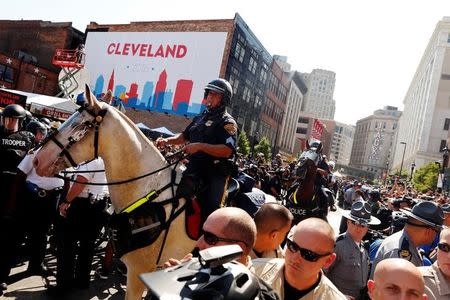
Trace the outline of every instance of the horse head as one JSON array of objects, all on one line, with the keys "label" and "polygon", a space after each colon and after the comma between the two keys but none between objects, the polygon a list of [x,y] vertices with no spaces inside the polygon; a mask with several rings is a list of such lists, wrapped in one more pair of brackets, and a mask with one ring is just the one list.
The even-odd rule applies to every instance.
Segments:
[{"label": "horse head", "polygon": [[321,154],[315,151],[317,149],[308,149],[303,152],[299,158],[299,161],[297,165],[297,169],[296,174],[298,178],[298,181],[306,181],[308,174],[309,176],[314,175],[317,169],[317,166],[320,160]]},{"label": "horse head", "polygon": [[95,158],[98,152],[98,145],[95,136],[95,127],[99,125],[103,120],[104,116],[108,110],[108,105],[104,103],[100,103],[92,93],[88,85],[85,86],[86,103],[47,138],[34,159],[33,164],[38,175],[43,176],[51,176],[71,166],[75,166],[84,161]]}]

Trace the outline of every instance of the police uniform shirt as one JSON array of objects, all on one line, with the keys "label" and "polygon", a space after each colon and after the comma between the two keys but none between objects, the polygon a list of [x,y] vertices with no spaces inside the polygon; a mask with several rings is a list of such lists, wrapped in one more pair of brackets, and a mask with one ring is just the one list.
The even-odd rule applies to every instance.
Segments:
[{"label": "police uniform shirt", "polygon": [[253,248],[249,254],[249,255],[252,259],[261,258],[283,258],[284,256],[284,254],[282,248],[280,246],[276,249],[274,250],[265,251],[261,253],[257,253]]},{"label": "police uniform shirt", "polygon": [[[103,160],[100,158],[98,158],[85,164],[80,165],[80,166],[76,171],[83,172],[76,175],[84,177],[88,182],[93,183],[106,183],[107,181],[104,170],[105,168]],[[109,194],[108,187],[105,185],[89,185],[88,183],[79,195],[78,197],[83,198],[88,198],[91,194],[94,199],[103,197],[104,195]],[[103,170],[102,172],[88,172],[91,171],[95,171],[97,170]]]},{"label": "police uniform shirt", "polygon": [[405,259],[409,261],[418,267],[423,265],[422,258],[417,249],[412,243],[409,238],[405,230],[402,230],[386,238],[382,243],[376,254],[374,262],[371,271],[370,277],[373,278],[374,271],[378,263],[382,260],[388,258],[401,258]]},{"label": "police uniform shirt", "polygon": [[349,296],[358,297],[361,290],[365,287],[369,273],[369,260],[368,253],[361,244],[357,244],[350,236],[347,232],[340,235],[337,239],[334,251],[336,254],[336,259],[326,272],[325,272],[327,276],[342,293]]},{"label": "police uniform shirt", "polygon": [[433,265],[425,267],[419,267],[420,272],[421,272],[425,282],[425,292],[428,296],[428,300],[439,300],[450,299],[450,279],[446,278],[444,274],[439,270],[437,263],[434,263]]},{"label": "police uniform shirt", "polygon": [[21,131],[13,133],[8,133],[3,130],[0,130],[1,134],[0,135],[0,170],[4,171],[8,171],[15,172],[18,165],[29,150],[33,147],[33,143],[34,137],[32,133],[24,131]]},{"label": "police uniform shirt", "polygon": [[[185,139],[193,143],[197,142],[218,145],[222,144],[232,148],[233,154],[236,152],[237,142],[237,125],[232,116],[223,109],[215,113],[209,113],[205,111],[200,115],[195,117],[191,123],[182,133]],[[190,156],[188,168],[195,170],[199,168],[209,168],[217,158],[211,156],[201,151]]]},{"label": "police uniform shirt", "polygon": [[44,177],[37,175],[37,174],[33,166],[33,160],[39,150],[31,153],[27,154],[18,166],[18,167],[23,173],[27,175],[26,181],[30,182],[36,185],[40,188],[46,190],[52,190],[56,188],[64,186],[64,180],[60,178],[52,177]]}]

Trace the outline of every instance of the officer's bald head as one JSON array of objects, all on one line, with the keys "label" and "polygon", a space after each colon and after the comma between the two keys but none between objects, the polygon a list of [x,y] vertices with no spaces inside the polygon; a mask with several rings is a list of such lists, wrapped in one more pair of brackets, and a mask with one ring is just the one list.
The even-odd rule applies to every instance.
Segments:
[{"label": "officer's bald head", "polygon": [[391,259],[386,259],[377,264],[374,274],[374,279],[368,281],[368,286],[369,294],[372,300],[385,300],[394,299],[398,300],[403,299],[424,299],[424,280],[419,270],[410,262],[404,259],[396,258],[389,258]]},{"label": "officer's bald head", "polygon": [[309,218],[304,220],[299,223],[293,228],[294,236],[293,240],[297,243],[297,240],[305,240],[306,237],[311,238],[315,244],[320,244],[321,248],[326,252],[332,252],[334,248],[335,242],[335,235],[333,229],[328,222],[318,218]]}]

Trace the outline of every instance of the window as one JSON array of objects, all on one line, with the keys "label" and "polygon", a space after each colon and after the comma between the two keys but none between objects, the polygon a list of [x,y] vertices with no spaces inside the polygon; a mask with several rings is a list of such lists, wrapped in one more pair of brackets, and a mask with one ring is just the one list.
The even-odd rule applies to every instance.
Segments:
[{"label": "window", "polygon": [[255,59],[251,56],[250,59],[248,67],[248,70],[253,74],[255,74],[256,73],[257,63]]},{"label": "window", "polygon": [[243,100],[246,100],[244,101],[249,102],[251,97],[251,91],[248,87],[247,84],[244,88],[243,94],[242,96]]},{"label": "window", "polygon": [[299,117],[298,122],[299,123],[303,123],[308,124],[309,122],[309,118]]},{"label": "window", "polygon": [[0,64],[0,80],[10,83],[14,83],[14,77],[15,69],[12,68],[4,65],[2,64]]},{"label": "window", "polygon": [[260,106],[261,106],[262,102],[261,98],[258,94],[257,96],[256,94],[254,102],[254,107],[256,108]]},{"label": "window", "polygon": [[242,63],[244,59],[245,53],[245,48],[238,42],[236,45],[234,53],[234,57],[240,61]]},{"label": "window", "polygon": [[261,72],[259,78],[260,82],[261,81],[264,85],[267,79],[268,66],[264,63],[262,65]]},{"label": "window", "polygon": [[442,129],[446,130],[449,130],[450,124],[450,119],[446,118],[444,124],[444,128]]},{"label": "window", "polygon": [[439,152],[443,152],[443,150],[446,146],[447,145],[446,140],[441,140],[440,145]]},{"label": "window", "polygon": [[297,128],[296,133],[301,134],[306,134],[307,132],[307,128]]},{"label": "window", "polygon": [[240,74],[239,70],[235,67],[231,67],[230,78],[229,76],[229,81],[234,91],[237,91],[239,85],[239,81],[238,79],[240,75]]}]

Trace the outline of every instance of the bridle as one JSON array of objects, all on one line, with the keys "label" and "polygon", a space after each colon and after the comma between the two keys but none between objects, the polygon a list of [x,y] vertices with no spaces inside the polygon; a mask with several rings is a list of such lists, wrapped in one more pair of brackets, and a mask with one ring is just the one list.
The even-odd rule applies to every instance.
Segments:
[{"label": "bridle", "polygon": [[101,124],[105,116],[108,111],[107,109],[101,109],[97,114],[92,110],[87,108],[87,106],[81,106],[77,111],[80,115],[84,111],[88,112],[90,119],[83,122],[75,127],[71,136],[68,137],[68,143],[64,146],[56,137],[60,131],[56,128],[42,143],[35,148],[39,148],[51,141],[57,145],[61,150],[55,163],[60,159],[65,159],[69,162],[72,167],[77,167],[79,164],[76,163],[72,157],[69,151],[72,146],[77,142],[83,139],[86,134],[92,129],[94,130],[94,157],[88,161],[91,161],[98,158],[99,130]]}]

